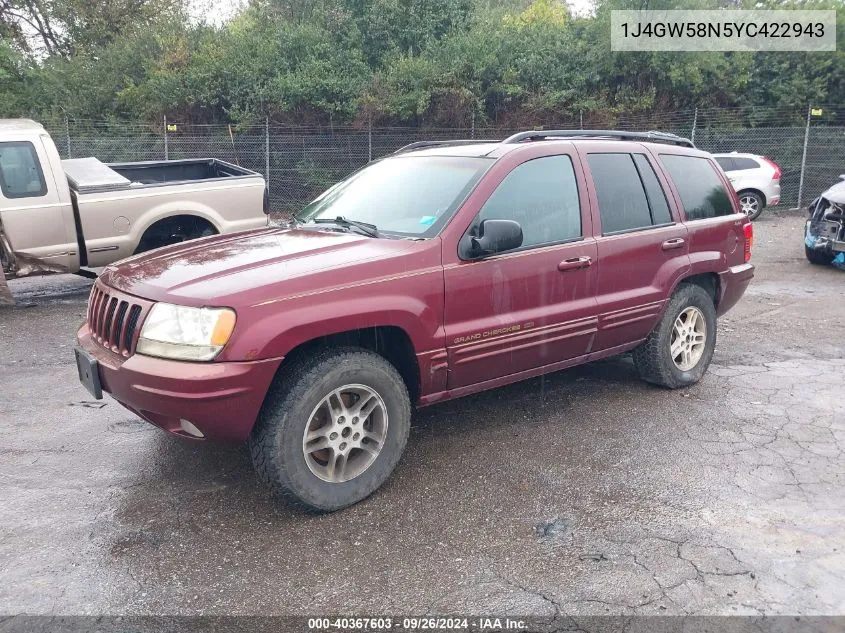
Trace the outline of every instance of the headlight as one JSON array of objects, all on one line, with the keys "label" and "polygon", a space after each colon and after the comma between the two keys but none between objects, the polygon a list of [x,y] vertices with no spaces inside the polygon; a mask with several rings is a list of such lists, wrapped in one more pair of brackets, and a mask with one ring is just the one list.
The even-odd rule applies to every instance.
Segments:
[{"label": "headlight", "polygon": [[203,361],[212,360],[222,349],[229,340],[236,321],[235,311],[227,308],[197,308],[180,306],[164,303],[155,303],[145,321],[141,331],[137,347],[138,354],[182,360]]}]

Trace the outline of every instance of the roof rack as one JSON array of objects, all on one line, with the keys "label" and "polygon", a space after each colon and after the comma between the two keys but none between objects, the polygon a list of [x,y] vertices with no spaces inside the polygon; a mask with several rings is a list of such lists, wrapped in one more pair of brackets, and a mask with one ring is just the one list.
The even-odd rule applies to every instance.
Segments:
[{"label": "roof rack", "polygon": [[426,141],[419,141],[408,144],[396,150],[393,154],[398,154],[417,149],[440,146],[444,147],[451,146],[457,146],[487,143],[500,143],[501,141],[497,139],[460,139],[456,140]]},{"label": "roof rack", "polygon": [[638,141],[651,141],[667,143],[687,147],[694,148],[695,146],[691,140],[666,132],[653,131],[643,132],[636,132],[613,130],[536,130],[517,133],[505,139],[502,143],[509,144],[549,138],[599,138]]}]

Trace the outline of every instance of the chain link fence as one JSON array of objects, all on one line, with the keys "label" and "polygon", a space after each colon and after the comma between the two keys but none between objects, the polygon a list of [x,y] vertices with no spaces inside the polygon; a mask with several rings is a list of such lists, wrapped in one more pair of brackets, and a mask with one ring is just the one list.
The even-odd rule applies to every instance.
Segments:
[{"label": "chain link fence", "polygon": [[[272,210],[285,213],[298,210],[330,185],[374,159],[382,157],[407,144],[420,140],[499,139],[522,129],[511,128],[351,127],[303,127],[283,126],[271,123],[243,126],[189,124],[164,120],[155,124],[61,119],[42,121],[51,134],[63,158],[94,156],[105,162],[118,162],[209,157],[221,159],[261,173],[267,180]],[[837,108],[823,107],[810,112],[769,112],[759,109],[694,110],[635,117],[612,116],[605,113],[585,113],[565,121],[543,121],[543,129],[591,129],[660,130],[691,138],[699,148],[712,152],[745,152],[767,156],[782,168],[780,210],[805,205],[845,173],[845,124]]]}]

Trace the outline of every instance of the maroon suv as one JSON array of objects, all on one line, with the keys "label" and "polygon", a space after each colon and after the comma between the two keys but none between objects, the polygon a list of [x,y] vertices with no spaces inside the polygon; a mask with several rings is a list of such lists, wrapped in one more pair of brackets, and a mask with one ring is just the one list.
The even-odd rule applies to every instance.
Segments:
[{"label": "maroon suv", "polygon": [[413,144],[356,172],[305,207],[287,227],[218,236],[160,249],[107,267],[92,289],[87,321],[78,332],[77,362],[81,381],[98,398],[104,390],[133,412],[162,429],[186,437],[249,443],[255,468],[272,488],[311,508],[334,511],[365,498],[383,483],[399,461],[408,436],[412,405],[424,406],[631,350],[641,378],[672,389],[698,382],[709,365],[715,345],[717,317],[736,304],[754,274],[749,261],[753,230],[714,159],[685,140],[668,134],[597,131],[522,132],[501,142],[429,142]]}]

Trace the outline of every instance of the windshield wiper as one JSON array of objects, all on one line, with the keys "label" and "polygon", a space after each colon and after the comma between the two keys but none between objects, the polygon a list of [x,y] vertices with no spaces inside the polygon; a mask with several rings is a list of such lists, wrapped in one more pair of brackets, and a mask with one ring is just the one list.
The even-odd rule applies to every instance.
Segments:
[{"label": "windshield wiper", "polygon": [[310,220],[313,222],[319,224],[324,223],[337,225],[348,229],[355,228],[366,235],[372,237],[377,238],[381,237],[379,233],[376,225],[355,220],[350,220],[342,216],[338,216],[334,219],[328,218],[317,218]]}]

